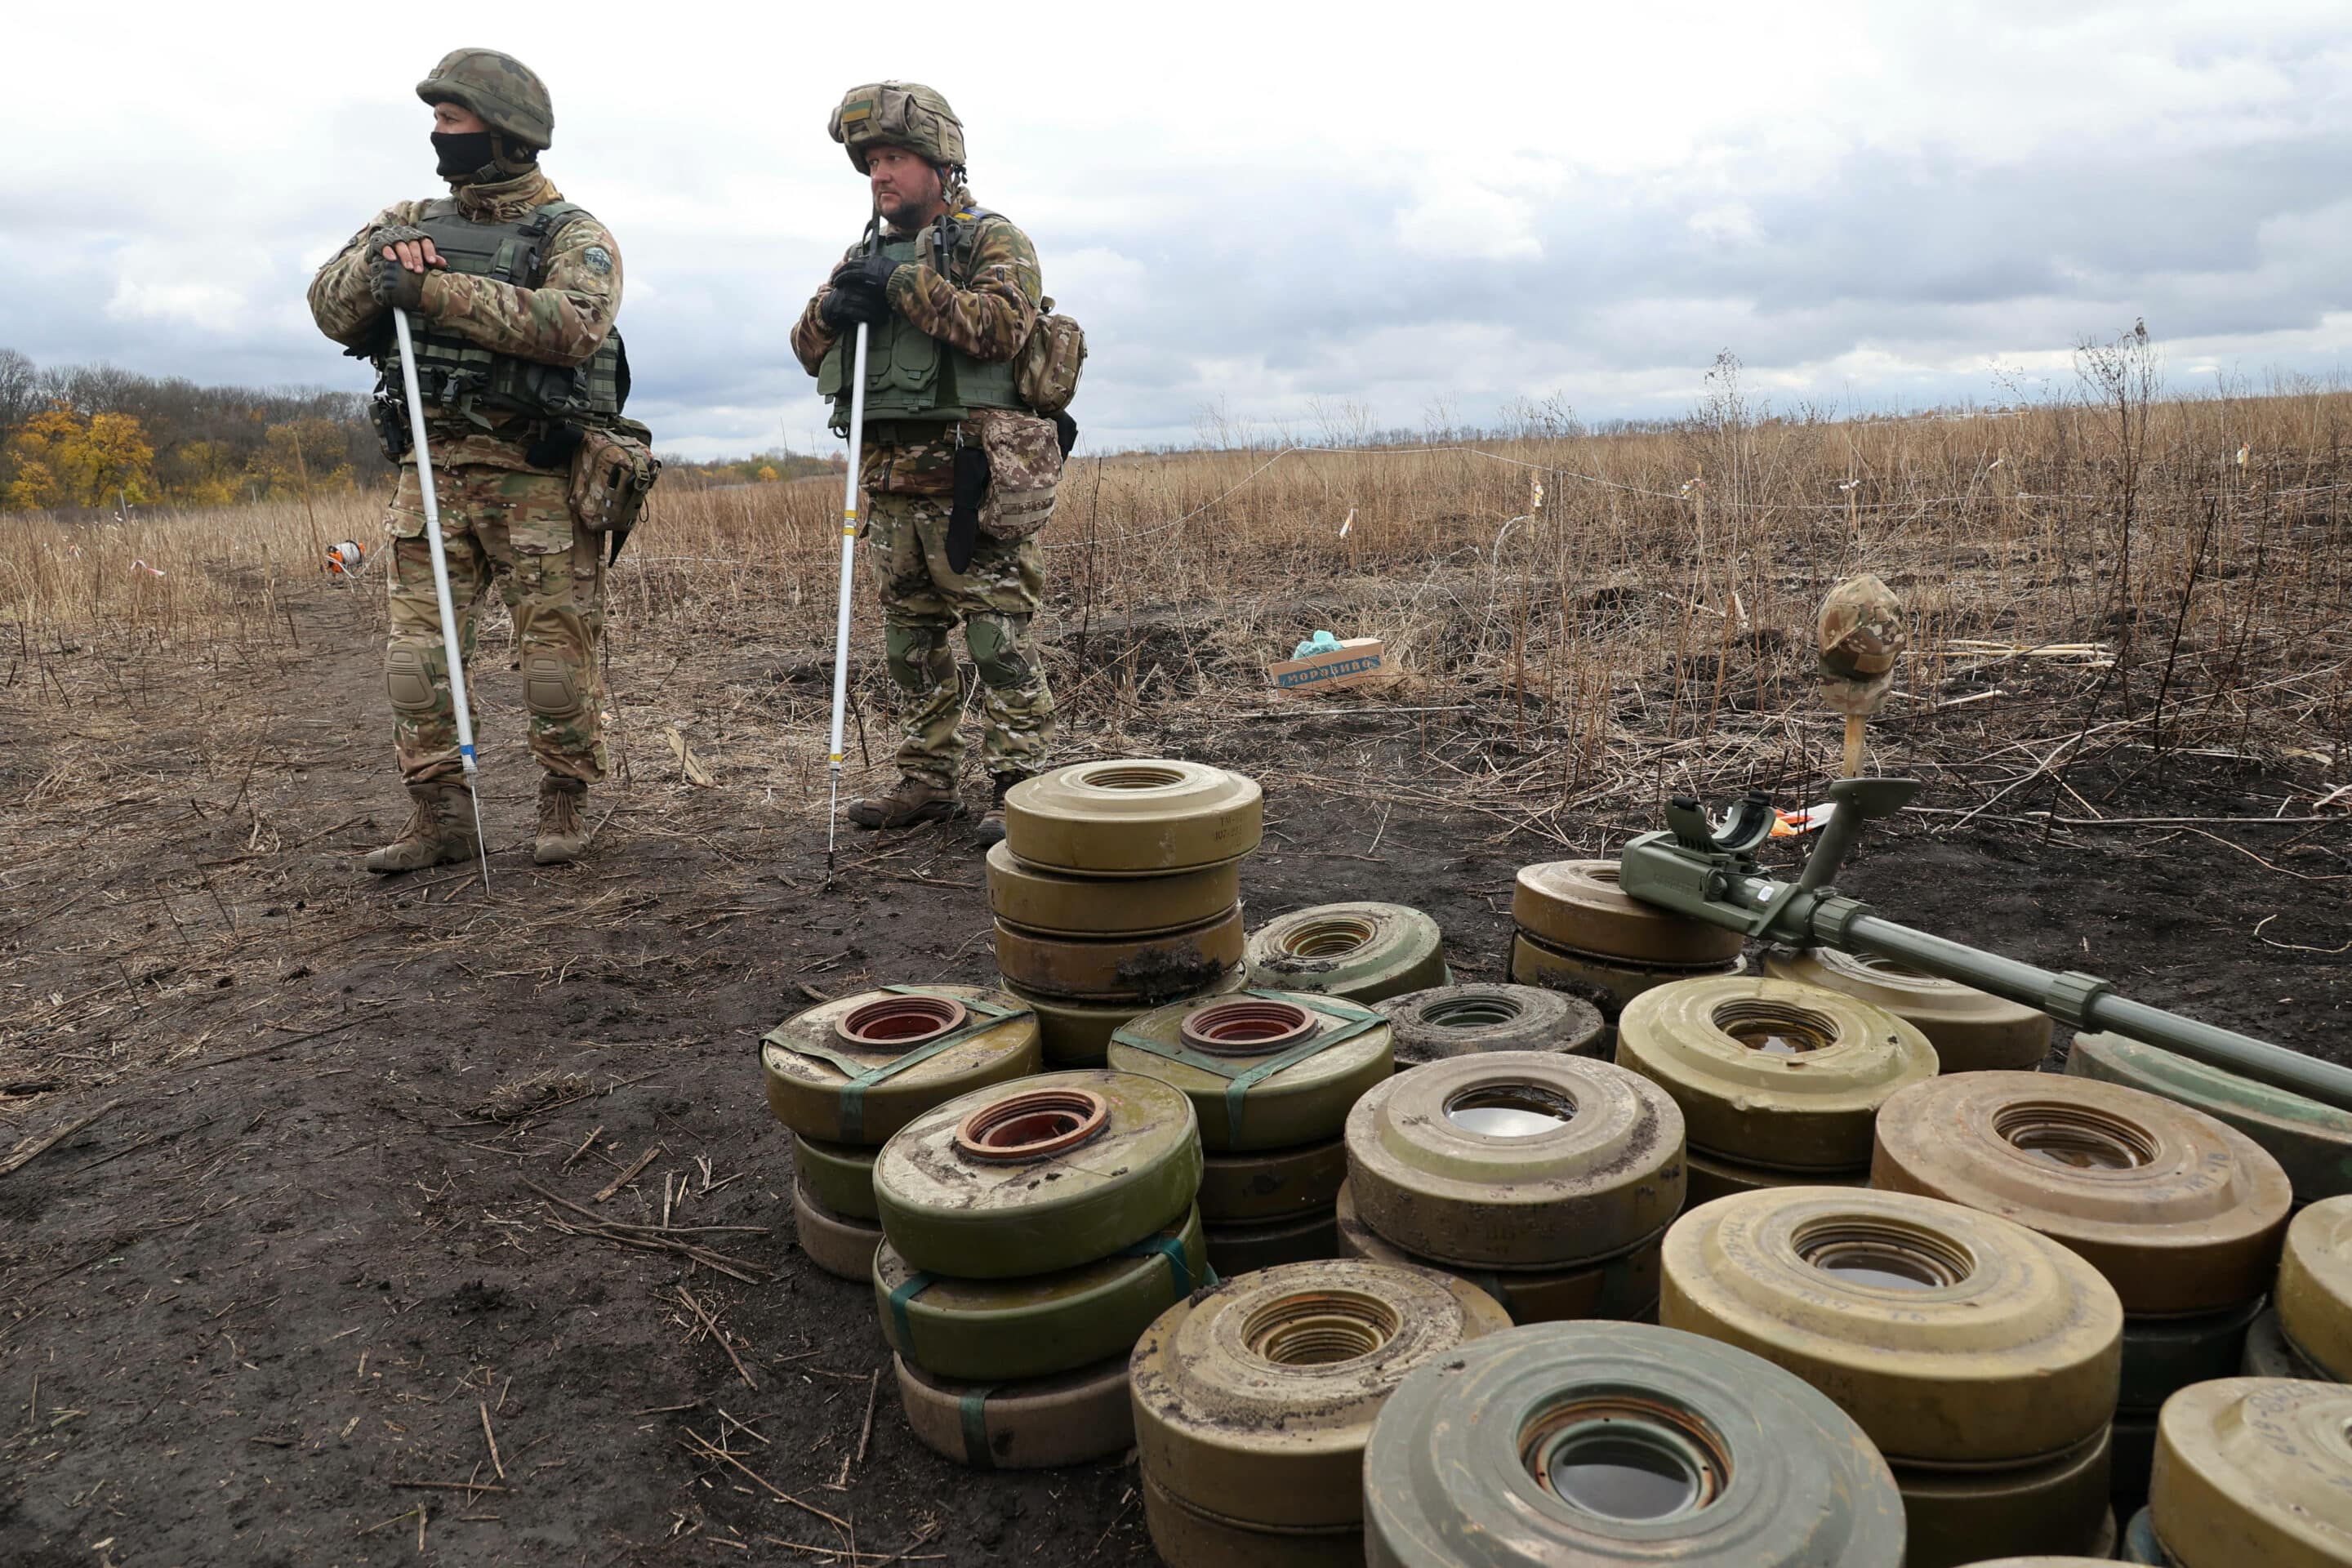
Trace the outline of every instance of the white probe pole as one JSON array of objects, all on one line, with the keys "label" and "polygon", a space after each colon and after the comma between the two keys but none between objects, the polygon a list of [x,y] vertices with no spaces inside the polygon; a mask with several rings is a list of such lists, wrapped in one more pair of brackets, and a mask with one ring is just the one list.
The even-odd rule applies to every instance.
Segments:
[{"label": "white probe pole", "polygon": [[828,815],[827,879],[832,877],[838,816],[838,795],[844,762],[844,732],[855,552],[859,522],[858,506],[863,424],[867,369],[868,327],[863,321],[856,325],[854,343],[846,475],[845,484],[829,760],[831,795]]},{"label": "white probe pole", "polygon": [[477,823],[477,840],[485,890],[489,879],[476,780],[478,769],[457,620],[438,516],[436,495],[407,311],[394,309],[392,313],[396,333],[428,542],[463,769]]}]

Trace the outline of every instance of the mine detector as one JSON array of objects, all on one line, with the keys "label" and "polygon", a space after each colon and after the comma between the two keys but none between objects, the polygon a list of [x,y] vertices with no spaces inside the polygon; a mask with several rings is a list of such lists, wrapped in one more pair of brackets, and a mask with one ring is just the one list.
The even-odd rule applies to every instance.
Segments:
[{"label": "mine detector", "polygon": [[2049,971],[1913,929],[1878,916],[1868,904],[1839,893],[1832,883],[1867,822],[1898,813],[1919,791],[1919,780],[1891,778],[1843,778],[1830,787],[1834,810],[1794,881],[1776,880],[1759,868],[1755,850],[1770,837],[1779,815],[1763,791],[1752,789],[1721,816],[1710,815],[1694,796],[1675,795],[1665,810],[1667,827],[1634,837],[1622,851],[1618,883],[1625,895],[1677,914],[1787,945],[1871,954],[2034,1008],[2078,1030],[2111,1031],[2338,1109],[2352,1110],[2352,1070],[2280,1046],[2121,997],[2107,982],[2086,973]]}]

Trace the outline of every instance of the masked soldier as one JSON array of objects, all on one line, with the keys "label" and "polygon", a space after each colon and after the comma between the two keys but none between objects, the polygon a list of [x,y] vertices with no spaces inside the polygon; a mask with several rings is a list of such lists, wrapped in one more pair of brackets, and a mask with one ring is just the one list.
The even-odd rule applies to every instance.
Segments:
[{"label": "masked soldier", "polygon": [[958,729],[966,694],[950,637],[960,624],[981,684],[985,764],[994,788],[980,837],[1001,839],[1005,791],[1040,768],[1054,731],[1054,702],[1031,635],[1043,588],[1041,552],[1032,534],[1047,521],[1066,447],[1056,424],[1034,410],[1044,398],[1023,375],[1045,300],[1032,244],[1010,220],[976,205],[965,184],[963,129],[943,97],[920,84],[890,81],[853,89],[832,114],[830,132],[870,184],[878,224],[811,300],[791,335],[796,355],[834,405],[834,427],[845,435],[852,408],[853,335],[861,323],[868,331],[861,476],[866,498],[865,537],[885,616],[887,664],[900,698],[899,784],[892,793],[852,804],[850,820],[873,828],[963,816],[956,784],[965,745]]},{"label": "masked soldier", "polygon": [[534,859],[544,865],[573,861],[584,849],[583,796],[607,769],[597,655],[605,562],[596,526],[613,531],[614,554],[627,528],[593,488],[618,476],[637,498],[651,482],[650,457],[625,452],[644,427],[615,419],[627,393],[627,364],[614,323],[622,299],[622,260],[610,231],[560,194],[537,162],[552,139],[551,100],[540,78],[509,56],[479,48],[449,53],[415,89],[433,114],[432,141],[450,196],[387,206],[315,276],[308,299],[320,329],[378,369],[377,422],[401,468],[389,518],[387,689],[394,711],[395,754],[415,809],[399,837],[366,858],[373,871],[407,871],[476,855],[475,811],[463,778],[415,457],[409,451],[400,361],[389,311],[409,312],[462,658],[471,671],[478,606],[493,583],[511,615],[534,754],[542,767]]}]

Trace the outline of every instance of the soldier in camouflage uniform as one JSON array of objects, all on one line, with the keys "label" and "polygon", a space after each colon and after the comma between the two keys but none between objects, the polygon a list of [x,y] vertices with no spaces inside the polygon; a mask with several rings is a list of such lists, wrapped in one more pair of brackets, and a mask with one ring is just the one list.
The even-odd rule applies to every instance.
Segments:
[{"label": "soldier in camouflage uniform", "polygon": [[977,670],[992,799],[980,827],[983,841],[1002,838],[1004,792],[1042,767],[1055,727],[1054,701],[1031,635],[1043,591],[1042,555],[1034,536],[998,537],[972,524],[977,495],[987,492],[992,461],[1001,490],[1010,451],[1014,463],[1061,464],[1052,424],[1031,412],[1014,391],[1012,363],[1036,326],[1043,294],[1039,267],[1029,239],[1008,219],[975,206],[965,184],[962,127],[941,96],[922,85],[891,81],[853,90],[835,112],[831,132],[871,185],[881,226],[878,244],[856,246],[807,306],[791,335],[794,353],[835,403],[835,429],[847,431],[852,333],[862,321],[871,333],[861,475],[866,500],[865,538],[885,617],[887,663],[900,699],[899,784],[891,794],[852,803],[850,820],[873,828],[963,816],[956,784],[965,746],[959,729],[966,695],[950,639],[959,624]]},{"label": "soldier in camouflage uniform", "polygon": [[[625,394],[626,370],[614,327],[624,283],[618,247],[603,224],[563,199],[537,162],[551,138],[551,104],[542,82],[519,61],[490,50],[462,49],[447,55],[416,89],[434,114],[433,141],[451,197],[389,205],[315,275],[308,299],[320,331],[379,367],[379,416],[390,445],[405,447],[399,361],[388,311],[408,310],[415,337],[440,523],[464,659],[472,671],[478,606],[493,584],[511,613],[530,717],[530,747],[543,769],[534,858],[541,864],[572,862],[585,849],[582,809],[587,787],[606,773],[597,645],[602,627],[604,565],[599,535],[575,526],[570,468],[582,422],[610,417]],[[412,452],[404,456],[386,529],[392,537],[386,684],[394,710],[395,755],[415,808],[402,835],[365,861],[376,872],[413,870],[476,855],[475,818],[463,778],[417,472]]]}]

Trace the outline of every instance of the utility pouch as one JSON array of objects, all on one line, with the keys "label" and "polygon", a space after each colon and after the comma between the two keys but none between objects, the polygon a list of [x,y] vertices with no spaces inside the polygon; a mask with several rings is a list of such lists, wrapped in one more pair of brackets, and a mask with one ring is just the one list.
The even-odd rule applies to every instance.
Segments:
[{"label": "utility pouch", "polygon": [[1014,363],[1014,387],[1022,404],[1049,418],[1069,406],[1077,387],[1087,351],[1084,331],[1073,318],[1054,312],[1054,300],[1049,297],[1041,300],[1041,313]]},{"label": "utility pouch", "polygon": [[976,551],[981,515],[992,487],[989,458],[983,447],[960,445],[955,450],[952,471],[952,500],[949,525],[945,539],[945,552],[950,568],[958,574],[966,572]]},{"label": "utility pouch", "polygon": [[570,500],[577,526],[611,536],[609,560],[615,560],[661,470],[661,464],[650,450],[650,430],[639,422],[625,417],[580,428],[581,439],[572,457]]},{"label": "utility pouch", "polygon": [[982,447],[991,479],[977,520],[980,531],[993,539],[1013,542],[1042,530],[1052,515],[1064,455],[1055,423],[1047,419],[1018,415],[999,415],[980,420]]},{"label": "utility pouch", "polygon": [[380,394],[370,400],[368,416],[386,459],[397,467],[409,448],[411,435],[406,408],[403,400]]}]

